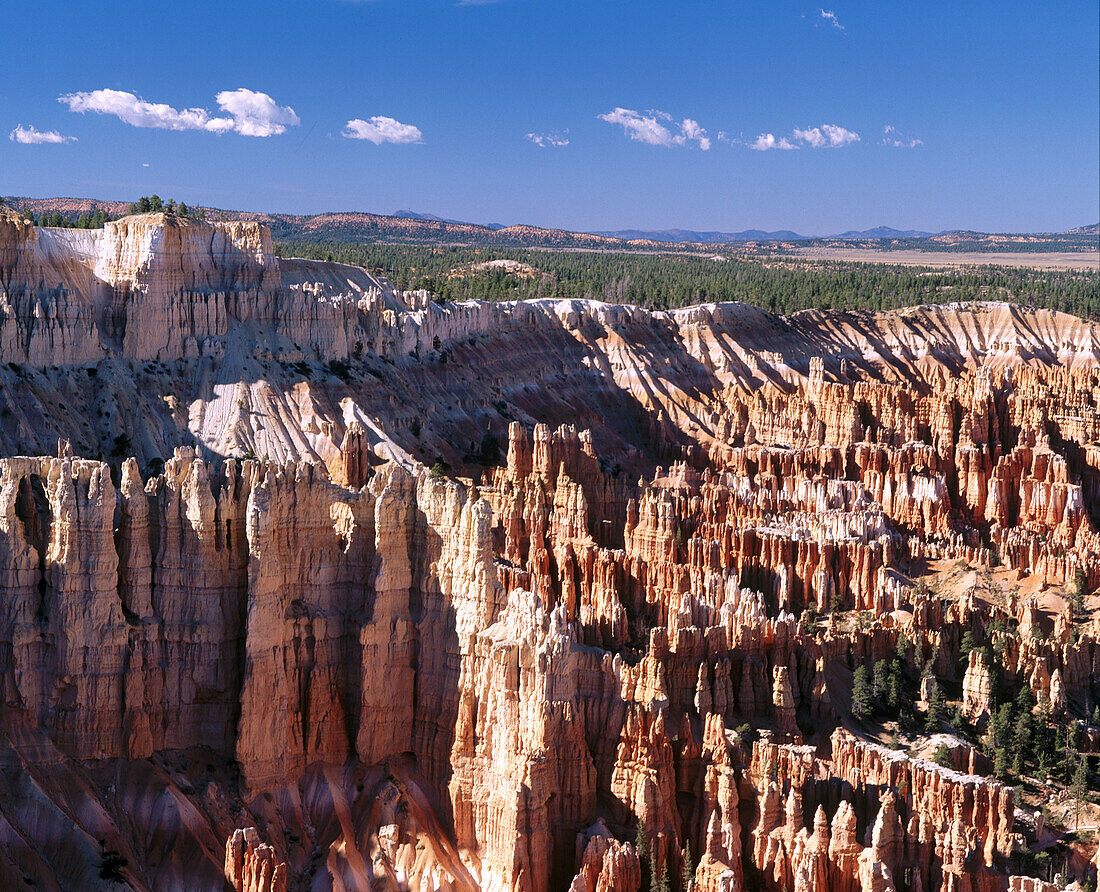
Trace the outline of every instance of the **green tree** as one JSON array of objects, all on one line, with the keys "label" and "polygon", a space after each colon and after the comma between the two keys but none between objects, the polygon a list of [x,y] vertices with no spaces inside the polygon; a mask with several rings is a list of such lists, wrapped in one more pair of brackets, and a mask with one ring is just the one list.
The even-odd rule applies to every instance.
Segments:
[{"label": "green tree", "polygon": [[944,705],[943,696],[941,691],[937,682],[933,679],[931,682],[931,690],[929,695],[928,708],[925,720],[925,730],[930,733],[934,733],[940,730],[942,720]]},{"label": "green tree", "polygon": [[686,840],[682,855],[682,875],[681,879],[683,892],[689,892],[694,883],[694,874],[695,866],[693,861],[690,840]]},{"label": "green tree", "polygon": [[906,634],[903,631],[898,637],[895,647],[895,657],[903,670],[908,664],[911,650],[911,645]]},{"label": "green tree", "polygon": [[870,714],[874,697],[874,691],[868,677],[866,666],[860,665],[855,671],[853,676],[852,697],[852,711],[855,716],[862,719]]},{"label": "green tree", "polygon": [[875,662],[873,669],[873,688],[875,700],[884,711],[889,707],[890,678],[890,668],[887,659],[881,659]]},{"label": "green tree", "polygon": [[[639,863],[643,871],[651,870],[651,854],[648,836],[643,822],[640,815],[636,816],[635,837],[635,848]],[[652,873],[650,873],[650,882],[652,885]]]},{"label": "green tree", "polygon": [[963,664],[967,663],[971,651],[975,649],[975,645],[972,634],[968,629],[963,636],[960,645],[960,659]]},{"label": "green tree", "polygon": [[1083,568],[1078,567],[1075,574],[1075,582],[1071,598],[1071,602],[1073,617],[1083,616],[1085,608],[1085,600],[1089,593],[1088,580]]},{"label": "green tree", "polygon": [[1072,780],[1072,791],[1076,800],[1075,805],[1075,830],[1079,829],[1079,815],[1081,803],[1085,796],[1088,784],[1088,770],[1086,756],[1081,755],[1077,763]]},{"label": "green tree", "polygon": [[667,857],[662,865],[657,883],[655,888],[655,892],[670,892],[670,880],[668,870],[668,860]]}]

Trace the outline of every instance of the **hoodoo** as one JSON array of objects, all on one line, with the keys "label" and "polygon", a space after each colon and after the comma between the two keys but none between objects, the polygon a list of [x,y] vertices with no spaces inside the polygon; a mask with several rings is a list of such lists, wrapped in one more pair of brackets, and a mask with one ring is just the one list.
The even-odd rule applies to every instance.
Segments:
[{"label": "hoodoo", "polygon": [[1001,751],[1009,717],[1028,739],[1088,754],[1100,750],[1100,628],[1093,591],[1100,585],[1100,328],[1067,314],[976,302],[881,312],[801,312],[787,318],[737,303],[664,311],[586,301],[439,303],[351,265],[276,257],[266,227],[141,213],[88,233],[35,227],[0,205],[0,887],[204,890],[417,889],[633,892],[672,876],[673,889],[942,892],[1029,889],[1025,808],[1005,774],[1040,770]]}]

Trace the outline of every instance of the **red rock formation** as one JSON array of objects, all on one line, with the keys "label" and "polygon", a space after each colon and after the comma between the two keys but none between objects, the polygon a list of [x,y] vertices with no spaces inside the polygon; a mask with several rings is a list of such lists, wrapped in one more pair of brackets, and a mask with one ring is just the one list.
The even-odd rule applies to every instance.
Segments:
[{"label": "red rock formation", "polygon": [[287,871],[285,863],[278,860],[274,848],[262,843],[255,828],[237,829],[225,844],[225,879],[236,892],[287,892]]},{"label": "red rock formation", "polygon": [[621,843],[613,837],[602,820],[577,838],[577,845],[579,869],[569,887],[570,892],[638,892],[642,884],[641,866],[636,853],[630,843]]},{"label": "red rock formation", "polygon": [[[120,221],[99,234],[60,234],[28,226],[0,207],[0,455],[41,451],[64,434],[57,458],[0,458],[0,885],[84,888],[103,865],[152,886],[218,887],[223,872],[235,889],[277,889],[314,879],[348,887],[638,890],[655,870],[679,877],[690,849],[697,892],[735,892],[758,881],[770,890],[1004,890],[1014,808],[1011,788],[885,749],[846,731],[853,669],[897,656],[914,680],[927,665],[950,692],[962,681],[964,713],[979,722],[991,708],[992,676],[976,650],[960,674],[959,645],[968,630],[998,652],[1003,683],[1041,693],[1060,717],[1084,717],[1100,699],[1097,627],[1059,611],[1060,585],[1100,585],[1100,541],[1088,510],[1100,495],[1100,384],[1094,327],[1063,315],[987,305],[852,316],[808,313],[783,321],[752,308],[722,304],[661,313],[581,301],[438,305],[426,295],[400,295],[362,270],[272,257],[270,235],[258,225],[211,226],[152,217]],[[977,590],[978,578],[1009,589],[1003,607]],[[974,771],[983,761],[960,745],[957,765]],[[966,560],[963,582],[943,567]],[[487,465],[507,437],[506,462]]]}]

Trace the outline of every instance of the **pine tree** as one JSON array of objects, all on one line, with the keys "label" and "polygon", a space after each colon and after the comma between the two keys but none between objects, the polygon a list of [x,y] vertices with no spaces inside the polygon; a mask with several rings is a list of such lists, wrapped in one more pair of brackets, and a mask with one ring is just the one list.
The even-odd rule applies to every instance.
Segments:
[{"label": "pine tree", "polygon": [[685,844],[682,854],[682,888],[683,892],[688,892],[694,885],[694,867],[689,839]]},{"label": "pine tree", "polygon": [[1072,790],[1076,800],[1075,809],[1075,830],[1079,829],[1079,814],[1081,803],[1086,793],[1088,778],[1088,772],[1086,756],[1080,755],[1072,780]]},{"label": "pine tree", "polygon": [[943,710],[943,697],[938,684],[932,679],[928,708],[925,721],[925,730],[930,733],[934,733],[940,730]]},{"label": "pine tree", "polygon": [[873,697],[873,690],[868,678],[867,666],[861,665],[855,671],[853,676],[852,699],[852,712],[858,718],[863,718],[870,714]]},{"label": "pine tree", "polygon": [[1088,595],[1088,580],[1083,568],[1078,567],[1075,574],[1075,583],[1071,599],[1072,614],[1075,617],[1081,616],[1084,612],[1085,600]]},{"label": "pine tree", "polygon": [[644,823],[639,815],[636,820],[635,848],[639,862],[644,868],[649,859],[649,852],[648,837],[646,833]]},{"label": "pine tree", "polygon": [[889,703],[889,665],[886,659],[881,659],[874,664],[873,673],[873,684],[874,696],[880,707],[885,710]]},{"label": "pine tree", "polygon": [[910,650],[910,643],[906,634],[903,631],[898,637],[895,649],[895,654],[902,670],[908,665]]},{"label": "pine tree", "polygon": [[968,629],[964,634],[960,644],[960,659],[962,663],[968,663],[969,653],[975,649],[975,645],[972,634]]},{"label": "pine tree", "polygon": [[902,699],[902,692],[903,678],[900,666],[896,660],[892,660],[890,664],[890,672],[888,690],[888,699],[890,711],[896,715]]}]

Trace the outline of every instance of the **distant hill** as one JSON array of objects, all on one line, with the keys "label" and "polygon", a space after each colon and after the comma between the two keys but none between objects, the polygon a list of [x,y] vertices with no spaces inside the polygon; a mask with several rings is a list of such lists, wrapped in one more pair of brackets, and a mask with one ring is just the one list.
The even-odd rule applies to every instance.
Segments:
[{"label": "distant hill", "polygon": [[792,231],[784,230],[771,232],[760,230],[748,230],[740,232],[700,231],[680,229],[658,230],[641,230],[629,229],[612,231],[598,231],[593,234],[605,237],[627,240],[643,240],[674,243],[692,243],[713,244],[754,241],[790,241],[801,240],[807,238]]},{"label": "distant hill", "polygon": [[487,228],[495,230],[506,228],[505,224],[496,223],[480,224],[472,224],[467,221],[463,221],[444,218],[439,217],[435,215],[422,213],[406,209],[396,211],[393,215],[395,218],[421,220],[446,223],[458,225],[483,225]]},{"label": "distant hill", "polygon": [[885,239],[908,238],[926,238],[944,233],[936,233],[914,230],[899,230],[884,226],[879,226],[871,229],[860,231],[850,231],[827,237],[839,239]]},{"label": "distant hill", "polygon": [[[524,225],[476,224],[446,219],[405,209],[391,216],[364,212],[329,212],[310,215],[246,212],[204,207],[208,221],[253,220],[269,226],[275,240],[369,244],[381,243],[530,248],[600,251],[655,251],[710,255],[718,245],[728,245],[730,250],[784,252],[784,245],[846,245],[888,250],[1031,252],[1097,250],[1100,245],[1100,224],[1087,225],[1062,233],[998,234],[958,231],[934,234],[880,227],[825,237],[808,237],[788,230],[725,232],[683,230],[624,230],[588,233]],[[127,213],[130,203],[83,198],[35,198],[4,196],[6,203],[15,209],[25,207],[37,213],[56,210],[74,218],[99,208],[116,217]]]},{"label": "distant hill", "polygon": [[774,242],[799,241],[821,238],[840,239],[872,239],[925,238],[935,234],[927,232],[914,230],[899,230],[884,226],[880,226],[868,230],[852,231],[826,236],[805,236],[789,230],[769,231],[754,229],[737,232],[709,231],[698,231],[682,229],[654,230],[634,230],[596,231],[595,235],[630,240],[649,240],[663,242],[717,244],[724,243],[769,241]]}]

